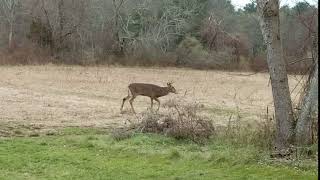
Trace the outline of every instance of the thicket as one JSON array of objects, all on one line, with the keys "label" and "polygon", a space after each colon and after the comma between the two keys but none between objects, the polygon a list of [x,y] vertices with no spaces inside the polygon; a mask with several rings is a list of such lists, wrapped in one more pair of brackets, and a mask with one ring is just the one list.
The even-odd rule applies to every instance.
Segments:
[{"label": "thicket", "polygon": [[231,114],[225,114],[230,117],[226,125],[219,125],[205,113],[203,113],[206,107],[202,104],[194,102],[192,103],[182,99],[170,99],[162,105],[165,111],[161,112],[146,111],[135,116],[130,117],[127,121],[128,125],[120,128],[115,128],[111,134],[113,138],[118,141],[130,138],[138,134],[145,133],[150,134],[160,134],[168,137],[172,137],[178,140],[182,140],[191,141],[201,145],[207,144],[213,141],[228,143],[241,147],[252,146],[262,151],[268,152],[272,152],[270,155],[271,158],[284,158],[294,160],[313,158],[317,157],[317,152],[318,130],[316,127],[317,121],[312,127],[313,141],[310,145],[303,146],[293,145],[286,149],[279,151],[274,151],[275,125],[274,119],[267,114],[260,116],[259,120],[252,122],[244,122],[238,111]]},{"label": "thicket", "polygon": [[[254,70],[259,71],[266,70],[266,50],[264,45],[256,12],[256,5],[253,1],[242,8],[237,8],[228,0],[165,0],[161,1],[153,0],[102,0],[84,1],[60,0],[56,1],[34,0],[6,0],[0,2],[0,64],[44,64],[49,62],[57,63],[91,65],[92,64],[113,64],[151,66],[155,65],[162,66],[179,66],[196,68]],[[304,73],[310,65],[311,47],[310,31],[318,29],[318,14],[317,7],[304,2],[299,2],[293,7],[285,6],[281,7],[281,29],[284,52],[289,71],[297,73]]]}]

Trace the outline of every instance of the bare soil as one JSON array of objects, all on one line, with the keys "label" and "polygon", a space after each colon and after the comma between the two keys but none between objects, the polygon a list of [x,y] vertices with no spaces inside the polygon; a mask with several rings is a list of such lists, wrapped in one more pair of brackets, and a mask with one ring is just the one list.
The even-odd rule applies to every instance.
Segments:
[{"label": "bare soil", "polygon": [[[173,98],[182,98],[188,101],[201,103],[205,107],[204,114],[211,117],[216,124],[223,125],[227,123],[231,115],[240,117],[244,121],[259,121],[266,113],[267,106],[271,118],[273,111],[272,93],[268,74],[262,73],[255,74],[217,71],[204,71],[187,69],[167,68],[135,68],[113,67],[91,67],[47,65],[43,66],[0,66],[0,134],[10,134],[15,127],[29,127],[22,129],[52,129],[64,127],[88,127],[111,128],[124,124],[125,120],[134,116],[130,111],[128,102],[125,106],[126,113],[120,114],[121,99],[127,95],[127,87],[129,83],[136,82],[152,83],[165,86],[167,82],[172,80],[179,94],[173,94],[160,98],[161,103]],[[136,98],[134,105],[138,113],[145,111],[150,107],[150,98],[140,96]],[[289,76],[289,81],[293,100],[297,102],[300,85],[296,87],[301,76]],[[159,110],[164,111],[164,107]]]}]

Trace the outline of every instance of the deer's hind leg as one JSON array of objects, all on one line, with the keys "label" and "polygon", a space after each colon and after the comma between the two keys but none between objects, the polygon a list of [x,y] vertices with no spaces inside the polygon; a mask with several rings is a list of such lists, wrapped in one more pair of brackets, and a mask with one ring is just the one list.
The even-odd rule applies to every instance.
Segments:
[{"label": "deer's hind leg", "polygon": [[151,108],[150,109],[152,113],[153,110],[153,99],[154,98],[150,97],[151,103]]},{"label": "deer's hind leg", "polygon": [[153,98],[150,97],[151,101],[151,112],[153,109]]},{"label": "deer's hind leg", "polygon": [[133,112],[133,113],[137,114],[136,113],[133,106],[133,102],[136,97],[134,94],[129,101]]},{"label": "deer's hind leg", "polygon": [[125,101],[126,101],[131,97],[129,92],[128,90],[128,95],[127,96],[123,98],[122,103],[120,110],[122,112]]}]

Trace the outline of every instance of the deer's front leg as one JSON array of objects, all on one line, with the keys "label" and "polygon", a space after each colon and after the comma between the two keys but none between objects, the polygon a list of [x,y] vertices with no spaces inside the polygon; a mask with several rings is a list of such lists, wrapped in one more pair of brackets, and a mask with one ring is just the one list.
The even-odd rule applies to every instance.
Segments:
[{"label": "deer's front leg", "polygon": [[153,109],[153,98],[149,98],[151,99],[151,112]]},{"label": "deer's front leg", "polygon": [[160,107],[160,103],[159,99],[155,98],[155,99],[158,103],[158,107],[157,110],[158,112]]}]

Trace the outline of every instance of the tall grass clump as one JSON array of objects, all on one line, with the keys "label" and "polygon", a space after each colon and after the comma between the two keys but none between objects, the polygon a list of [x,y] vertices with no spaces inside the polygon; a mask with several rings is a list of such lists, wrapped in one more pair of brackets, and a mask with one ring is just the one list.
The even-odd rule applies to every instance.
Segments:
[{"label": "tall grass clump", "polygon": [[217,133],[217,138],[224,140],[235,145],[243,146],[252,145],[262,149],[270,150],[273,146],[272,147],[275,132],[275,128],[274,123],[272,119],[268,119],[262,118],[254,123],[241,122],[241,118],[238,114],[235,119],[231,121],[231,115],[230,117],[226,127],[221,130]]},{"label": "tall grass clump", "polygon": [[189,103],[183,100],[175,99],[171,99],[163,104],[164,111],[160,112],[147,111],[137,115],[135,118],[130,120],[131,124],[126,130],[120,130],[115,133],[113,133],[116,139],[124,139],[131,136],[127,132],[137,133],[153,133],[160,134],[178,139],[187,139],[201,144],[210,141],[221,142],[238,146],[254,146],[266,150],[271,150],[273,144],[275,125],[273,120],[265,116],[253,123],[243,122],[240,115],[235,113],[230,117],[226,126],[215,126],[213,120],[203,113],[205,110],[204,106],[198,103]]},{"label": "tall grass clump", "polygon": [[138,115],[137,119],[130,121],[134,123],[132,123],[129,129],[134,129],[136,132],[149,133],[155,133],[162,134],[166,136],[174,137],[176,139],[184,139],[191,140],[197,143],[202,143],[210,138],[214,133],[214,129],[213,122],[208,118],[197,113],[201,107],[199,104],[193,103],[183,104],[178,101],[174,100],[170,100],[163,105],[165,109],[164,113],[160,113],[149,111]]}]

